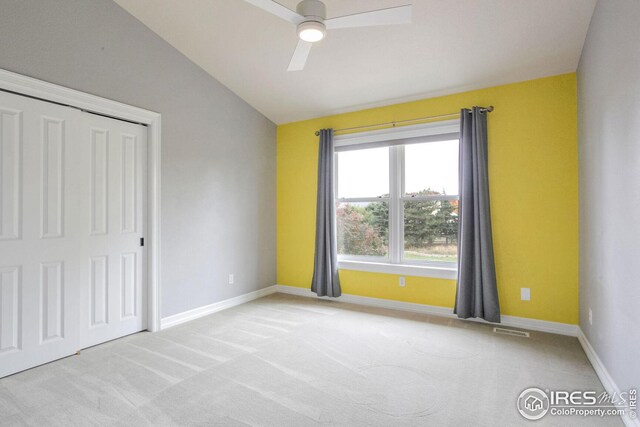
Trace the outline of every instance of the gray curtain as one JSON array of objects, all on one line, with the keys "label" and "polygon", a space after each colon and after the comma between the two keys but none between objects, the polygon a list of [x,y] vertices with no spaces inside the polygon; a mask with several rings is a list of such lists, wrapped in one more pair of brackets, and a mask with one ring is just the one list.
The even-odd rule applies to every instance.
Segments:
[{"label": "gray curtain", "polygon": [[317,211],[316,216],[316,234],[314,268],[311,290],[319,296],[339,297],[341,293],[337,264],[336,222],[334,200],[334,180],[333,159],[334,155],[333,138],[333,129],[322,129],[320,133],[318,165]]},{"label": "gray curtain", "polygon": [[500,322],[500,313],[495,270],[489,197],[488,166],[487,111],[478,107],[473,107],[472,111],[463,108],[461,112],[460,151],[459,158],[460,188],[458,264],[458,280],[454,312],[461,318],[477,317],[492,322]]}]

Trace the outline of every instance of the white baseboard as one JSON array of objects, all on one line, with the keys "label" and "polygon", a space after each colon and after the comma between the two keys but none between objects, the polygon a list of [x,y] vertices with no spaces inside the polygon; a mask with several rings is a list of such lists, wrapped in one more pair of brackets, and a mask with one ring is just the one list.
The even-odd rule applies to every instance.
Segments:
[{"label": "white baseboard", "polygon": [[161,320],[161,329],[166,329],[204,316],[223,310],[251,301],[265,296],[277,292],[277,287],[274,285],[262,289],[211,304],[163,318]]},{"label": "white baseboard", "polygon": [[[342,294],[339,298],[331,299],[340,302],[344,302],[362,305],[428,314],[443,317],[458,319],[451,308],[390,300],[347,294]],[[572,336],[578,336],[579,327],[576,325],[511,316],[506,316],[502,315],[500,325],[505,326],[530,330]],[[320,298],[309,289],[283,285],[276,285],[277,292],[307,297]],[[461,320],[478,322],[492,324],[481,319],[459,319]]]},{"label": "white baseboard", "polygon": [[[205,306],[170,316],[161,319],[161,329],[165,329],[226,309],[278,292],[305,297],[320,298],[309,289],[283,285],[274,285],[269,287]],[[390,300],[347,294],[342,294],[342,296],[332,300],[342,302],[427,314],[461,320],[492,324],[481,319],[459,319],[453,312],[451,308]],[[511,316],[502,315],[500,325],[510,327],[571,336],[579,336],[579,327],[575,325]]]},{"label": "white baseboard", "polygon": [[[621,391],[611,376],[599,357],[583,332],[581,328],[578,328],[578,339],[582,347],[602,384],[607,392],[612,396],[615,392],[618,396]],[[622,416],[622,420],[627,427],[640,427],[640,421],[638,418],[632,419],[626,414]]]}]

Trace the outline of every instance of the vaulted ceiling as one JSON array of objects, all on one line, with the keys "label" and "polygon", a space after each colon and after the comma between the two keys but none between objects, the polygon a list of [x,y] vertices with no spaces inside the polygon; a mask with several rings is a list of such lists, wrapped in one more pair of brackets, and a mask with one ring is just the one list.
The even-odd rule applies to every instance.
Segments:
[{"label": "vaulted ceiling", "polygon": [[[279,124],[336,113],[575,71],[596,0],[325,0],[329,18],[364,11],[413,3],[413,22],[408,25],[331,30],[325,40],[316,44],[303,71],[287,72],[287,66],[298,40],[294,26],[241,0],[114,0],[164,39],[274,122]],[[285,6],[295,10],[297,0],[278,0]]]}]

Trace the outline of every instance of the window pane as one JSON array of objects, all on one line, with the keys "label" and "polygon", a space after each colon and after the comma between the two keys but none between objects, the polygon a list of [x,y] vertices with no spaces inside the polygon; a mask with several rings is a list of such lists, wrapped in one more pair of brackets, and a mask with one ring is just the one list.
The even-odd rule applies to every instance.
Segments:
[{"label": "window pane", "polygon": [[372,202],[370,203],[340,203],[336,205],[337,227],[338,253],[344,255],[376,256],[383,257],[388,255],[389,206],[387,202]]},{"label": "window pane", "polygon": [[422,195],[437,194],[458,195],[458,156],[459,140],[452,141],[441,141],[418,144],[410,144],[405,146],[405,195]]},{"label": "window pane", "polygon": [[457,261],[457,237],[458,215],[458,201],[404,201],[404,259],[416,261],[420,260],[434,264],[442,264],[442,266],[449,266]]},{"label": "window pane", "polygon": [[389,147],[376,148],[341,152],[338,153],[338,198],[358,198],[388,196],[389,192]]}]

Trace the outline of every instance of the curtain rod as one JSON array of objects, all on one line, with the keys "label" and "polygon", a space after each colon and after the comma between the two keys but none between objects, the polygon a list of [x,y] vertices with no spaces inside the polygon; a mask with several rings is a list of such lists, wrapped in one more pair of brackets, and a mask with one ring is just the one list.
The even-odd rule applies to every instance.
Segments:
[{"label": "curtain rod", "polygon": [[[388,122],[384,123],[361,126],[339,129],[334,130],[334,133],[341,132],[363,129],[371,128],[375,127],[390,126],[394,127],[398,124],[401,124],[414,122],[434,119],[443,118],[459,115],[460,111],[455,113],[452,113],[440,115],[430,116],[412,119],[397,121]],[[490,106],[488,107],[481,107],[480,110],[484,112],[490,112],[494,111],[494,106]],[[316,130],[315,135],[319,137],[320,132]]]}]

